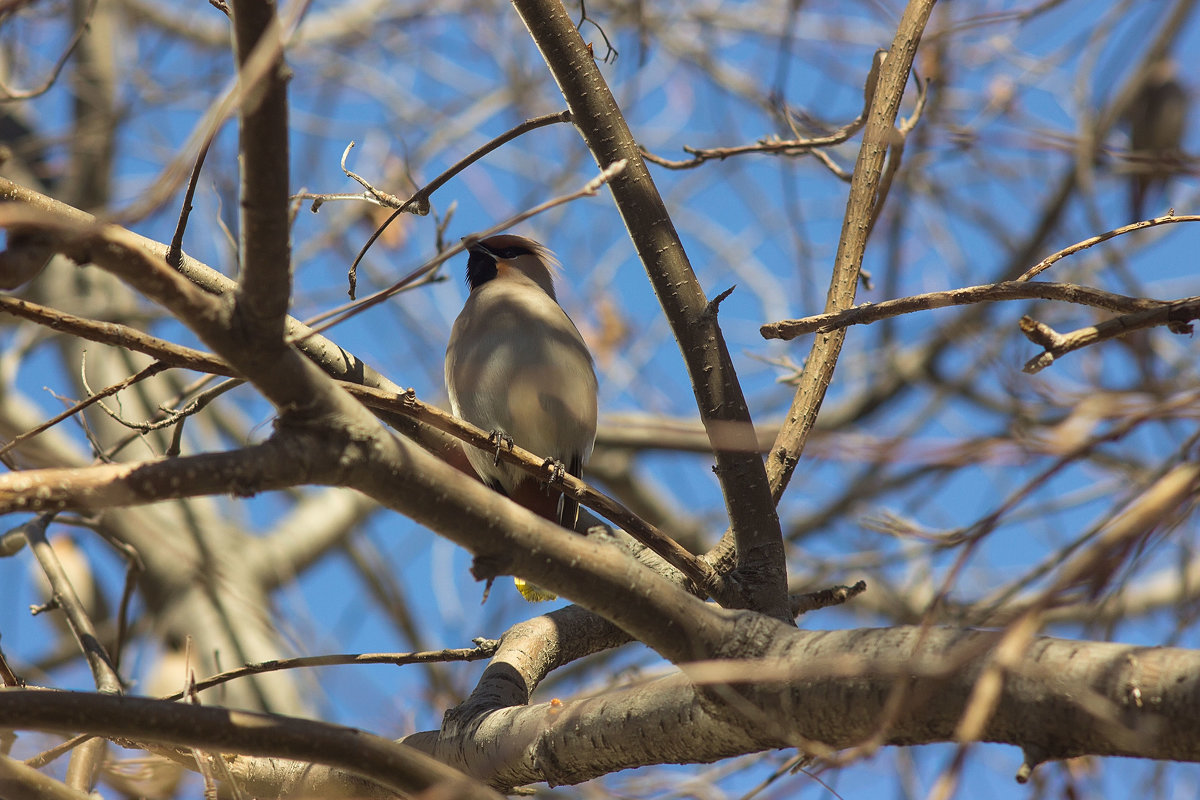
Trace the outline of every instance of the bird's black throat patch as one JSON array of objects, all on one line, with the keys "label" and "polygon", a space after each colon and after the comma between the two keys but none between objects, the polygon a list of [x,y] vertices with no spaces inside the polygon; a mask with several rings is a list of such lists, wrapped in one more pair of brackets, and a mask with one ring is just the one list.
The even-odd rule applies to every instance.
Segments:
[{"label": "bird's black throat patch", "polygon": [[497,262],[512,259],[522,255],[534,255],[533,251],[523,246],[509,246],[498,250],[487,247],[480,242],[470,247],[466,278],[469,287],[473,290],[494,279],[498,275]]},{"label": "bird's black throat patch", "polygon": [[490,252],[480,249],[474,249],[470,252],[467,265],[466,278],[469,287],[473,290],[478,288],[497,276],[497,268],[496,259]]}]

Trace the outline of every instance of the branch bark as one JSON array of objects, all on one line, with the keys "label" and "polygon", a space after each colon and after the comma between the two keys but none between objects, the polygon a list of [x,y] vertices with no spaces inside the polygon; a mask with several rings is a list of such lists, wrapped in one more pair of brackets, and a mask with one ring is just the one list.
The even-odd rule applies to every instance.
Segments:
[{"label": "branch bark", "polygon": [[[663,763],[702,763],[765,749],[800,746],[807,753],[832,757],[838,749],[951,742],[981,672],[988,667],[1004,633],[942,628],[903,627],[838,631],[798,631],[773,622],[757,632],[774,641],[760,660],[685,665],[682,673],[585,698],[496,710],[435,744],[430,733],[404,739],[502,790],[544,780],[552,785],[577,783],[620,769]],[[1200,761],[1200,737],[1192,710],[1200,699],[1200,652],[1047,638],[1035,640],[1004,677],[998,706],[979,739],[1022,747],[1027,765],[1089,754]]]},{"label": "branch bark", "polygon": [[[895,136],[895,122],[913,61],[924,29],[934,5],[934,0],[910,0],[899,23],[896,35],[880,72],[852,181],[825,309],[826,314],[844,310],[853,304],[872,219],[876,216],[875,206],[886,153]],[[835,330],[817,337],[813,344],[792,403],[767,462],[767,468],[773,500],[778,503],[799,460],[821,407],[845,338],[845,331]]]},{"label": "branch bark", "polygon": [[[403,389],[351,353],[292,317],[287,317],[285,322],[288,339],[296,342],[296,347],[330,376],[389,392],[400,393]],[[96,217],[0,176],[0,201],[9,201],[52,214],[65,221],[82,226],[96,224]],[[454,452],[459,450],[458,442],[401,415],[385,415],[384,420],[401,433],[444,458],[452,458]],[[180,274],[209,293],[231,297],[237,290],[237,283],[216,270],[184,253],[177,267]],[[154,257],[166,259],[170,246],[116,226],[110,226],[109,230],[119,231],[128,243],[135,244]],[[15,247],[10,236],[9,251]]]},{"label": "branch bark", "polygon": [[808,333],[824,334],[854,325],[867,324],[918,311],[978,303],[1028,299],[1056,300],[1126,313],[1156,309],[1170,305],[1169,301],[1130,297],[1074,284],[1031,282],[1017,280],[928,293],[874,303],[869,303],[795,320],[786,320],[761,326],[760,333],[766,339],[789,340]]},{"label": "branch bark", "polygon": [[[230,5],[234,37],[234,49],[239,71],[239,145],[241,177],[238,239],[241,282],[235,310],[252,342],[260,340],[272,344],[283,339],[284,325],[291,295],[291,259],[288,222],[289,169],[287,84],[288,72],[283,60],[283,45],[274,3],[267,0],[233,0]],[[253,59],[268,64],[261,72],[250,67]]]},{"label": "branch bark", "polygon": [[623,159],[629,163],[623,174],[610,183],[615,202],[675,336],[689,372],[699,411],[710,439],[736,546],[738,575],[743,584],[745,606],[790,622],[782,539],[778,518],[770,498],[763,461],[756,453],[753,423],[718,322],[716,305],[710,303],[695,276],[664,203],[650,175],[639,148],[594,59],[559,0],[514,0],[514,4],[565,98],[573,120],[601,168]]},{"label": "branch bark", "polygon": [[68,734],[85,731],[96,735],[139,742],[158,742],[215,751],[271,756],[332,765],[402,794],[417,794],[432,790],[456,798],[485,798],[497,800],[500,796],[456,770],[412,748],[358,730],[316,721],[147,699],[75,692],[10,689],[0,693],[0,722],[5,728],[38,730]]}]

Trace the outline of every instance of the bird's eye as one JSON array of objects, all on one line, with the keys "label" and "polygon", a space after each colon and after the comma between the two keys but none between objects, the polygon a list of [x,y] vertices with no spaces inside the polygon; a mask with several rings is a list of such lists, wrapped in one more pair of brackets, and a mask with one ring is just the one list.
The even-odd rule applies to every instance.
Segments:
[{"label": "bird's eye", "polygon": [[524,255],[530,255],[531,251],[529,249],[522,247],[516,246],[514,247],[508,247],[496,252],[497,260],[506,260],[515,258]]}]

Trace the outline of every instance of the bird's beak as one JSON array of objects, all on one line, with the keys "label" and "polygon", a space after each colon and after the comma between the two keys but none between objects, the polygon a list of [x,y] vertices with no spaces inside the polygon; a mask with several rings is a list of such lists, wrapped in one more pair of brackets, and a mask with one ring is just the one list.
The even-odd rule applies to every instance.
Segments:
[{"label": "bird's beak", "polygon": [[461,241],[465,244],[466,250],[470,253],[477,253],[492,256],[494,259],[495,255],[478,240],[471,241],[466,237],[462,237]]}]

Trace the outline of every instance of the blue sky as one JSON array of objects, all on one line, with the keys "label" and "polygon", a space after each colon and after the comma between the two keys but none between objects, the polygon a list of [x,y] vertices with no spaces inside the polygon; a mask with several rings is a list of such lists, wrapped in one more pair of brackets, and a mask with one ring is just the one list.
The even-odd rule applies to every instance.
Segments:
[{"label": "blue sky", "polygon": [[[859,291],[862,302],[995,280],[1071,160],[1077,135],[1096,106],[1109,100],[1168,4],[1146,1],[1118,14],[1117,5],[1074,0],[1020,23],[1007,15],[1035,5],[1006,2],[943,3],[952,21],[950,80],[934,86],[942,116],[914,133],[905,162],[909,182],[895,191],[866,256],[876,289]],[[430,13],[417,21],[384,18],[354,41],[298,45],[291,54],[293,188],[317,192],[355,191],[337,164],[349,140],[358,141],[347,166],[377,180],[401,160],[422,184],[474,148],[529,116],[560,110],[564,103],[511,9],[494,12]],[[721,307],[722,327],[757,422],[779,419],[792,396],[783,378],[804,361],[811,339],[764,343],[759,324],[820,311],[848,190],[813,160],[746,156],[683,172],[651,169],[708,296],[738,285]],[[781,11],[776,5],[732,3],[726,26],[700,25],[684,4],[653,6],[664,24],[643,52],[634,26],[615,8],[588,4],[622,54],[603,70],[639,141],[663,157],[683,158],[682,146],[738,145],[781,132],[758,101],[779,80]],[[557,251],[565,264],[560,298],[593,345],[614,315],[628,333],[600,357],[602,418],[639,413],[692,419],[695,407],[680,356],[608,195],[603,193],[542,215],[519,228]],[[934,531],[968,527],[1049,462],[1044,452],[999,449],[951,475],[932,474],[896,493],[874,493],[798,543],[804,555],[850,565],[821,574],[825,583],[857,580],[856,557],[875,552],[899,586],[935,585],[955,556],[884,536],[863,521],[890,511]],[[119,146],[116,206],[136,197],[157,178],[230,74],[229,56],[140,27],[126,43],[139,54],[122,65],[129,122]],[[891,470],[919,463],[919,453],[984,436],[1016,442],[1009,418],[956,396],[935,403],[927,393],[899,397],[888,410],[814,443],[782,505],[785,521],[813,512],[856,480],[880,480],[866,466],[890,437],[903,434],[904,453]],[[1090,392],[1135,386],[1139,378],[1120,345],[1068,356],[1037,377],[1019,371],[1036,350],[1015,330],[1016,319],[1031,310],[1061,331],[1089,324],[1095,316],[1080,308],[1015,302],[992,311],[987,327],[966,333],[941,363],[948,374],[968,376],[981,394],[1058,405],[1064,417]],[[466,646],[472,636],[494,635],[531,612],[505,583],[482,606],[466,553],[394,514],[378,513],[360,533],[402,584],[431,646]],[[801,4],[783,84],[788,103],[835,127],[856,115],[872,52],[889,42],[902,5],[881,2]],[[446,235],[450,242],[579,185],[596,172],[591,158],[569,125],[534,131],[465,171],[433,198],[438,214],[455,207]],[[421,398],[443,405],[441,358],[447,333],[465,295],[462,259],[454,259],[442,284],[397,298],[335,329],[332,337]],[[986,539],[954,593],[964,601],[986,594],[1091,526],[1129,486],[1118,475],[1084,465],[1064,471],[1033,498],[1062,508],[1012,520]],[[300,652],[405,650],[396,632],[361,589],[345,558],[335,554],[279,594],[277,614]],[[1196,295],[1194,227],[1175,225],[1114,241],[1059,263],[1047,276],[1124,292],[1131,274],[1156,298]],[[418,668],[361,667],[324,673],[315,691],[323,717],[393,734],[436,726],[442,710],[404,702],[424,689]],[[295,227],[296,316],[306,317],[344,302],[346,267],[370,229],[348,220],[360,207],[329,202],[316,215],[301,207]],[[866,392],[890,364],[960,312],[950,308],[852,330],[825,407],[828,413]],[[186,249],[231,276],[237,271],[216,218],[232,218],[236,134],[227,124],[210,155]],[[717,537],[725,521],[709,457],[654,452],[638,458],[639,474]],[[1095,165],[1088,203],[1075,199],[1037,257],[1126,221],[1126,185],[1108,160]],[[6,654],[32,660],[44,648],[45,624],[25,613],[32,596],[23,559],[0,560],[0,629]],[[404,218],[402,243],[372,250],[359,274],[363,294],[403,275],[433,254],[435,218]],[[983,747],[971,761],[962,797],[1023,797],[1028,790],[989,782],[1020,764],[1016,748]],[[1186,419],[1137,431],[1111,448],[1113,458],[1154,460],[1195,431]],[[16,384],[50,414],[61,407],[41,386],[68,391],[61,365],[45,347],[20,367]],[[838,777],[842,797],[859,796],[900,773],[911,754],[887,751]],[[618,669],[660,669],[648,650],[629,646],[600,669],[555,688],[556,693],[601,689]],[[1152,332],[1180,391],[1196,388],[1193,339]],[[1111,631],[1113,639],[1153,645],[1170,639],[1176,621],[1166,612]],[[1153,769],[1143,762],[1105,761],[1095,796],[1129,789]],[[60,87],[30,105],[53,133],[68,132],[68,93]],[[229,398],[252,423],[249,439],[268,437],[272,410],[245,388]],[[238,502],[247,525],[266,531],[289,501],[279,495]],[[949,755],[935,746],[912,754],[915,794],[922,797]],[[1195,541],[1187,525],[1144,559],[1146,569],[1187,557]],[[888,623],[887,618],[849,609],[809,615],[807,628]],[[60,25],[29,23],[32,58],[50,58],[65,36]],[[120,566],[103,546],[87,543],[111,597],[120,591]],[[175,204],[132,225],[147,236],[170,239]],[[1197,182],[1187,177],[1172,184],[1168,201],[1182,214],[1196,208]],[[1174,50],[1184,65],[1200,54],[1200,25],[1192,19]],[[772,768],[764,763],[718,783],[735,797]],[[171,10],[212,27],[221,16],[208,5],[176,4]],[[458,664],[444,670],[456,690],[467,691],[482,667]],[[1173,770],[1171,797],[1194,794],[1195,768]],[[639,777],[618,776],[604,785],[636,797],[646,791]],[[782,784],[803,797],[829,796],[800,776]],[[159,323],[154,332],[188,344],[194,340],[176,324]],[[705,53],[729,68],[717,79],[696,64]],[[55,685],[87,687],[85,672],[55,674]],[[856,138],[831,153],[843,167],[853,165]],[[1062,636],[1102,636],[1073,624],[1054,631]],[[1177,642],[1197,647],[1195,629],[1185,628]],[[1124,132],[1117,128],[1106,143],[1122,148]],[[402,196],[409,187],[399,182],[383,187]],[[796,575],[812,574],[797,555]]]}]

